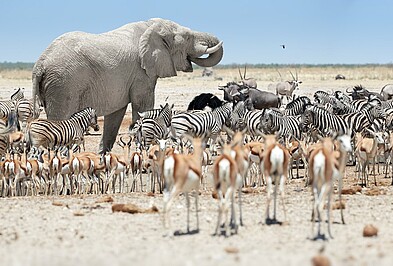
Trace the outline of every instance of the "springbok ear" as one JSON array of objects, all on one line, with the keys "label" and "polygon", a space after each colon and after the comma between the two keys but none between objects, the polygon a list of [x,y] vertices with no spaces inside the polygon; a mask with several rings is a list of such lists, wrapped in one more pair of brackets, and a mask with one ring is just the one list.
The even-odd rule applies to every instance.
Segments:
[{"label": "springbok ear", "polygon": [[171,34],[164,27],[164,26],[156,22],[151,25],[141,36],[139,42],[139,56],[141,60],[141,66],[146,72],[149,77],[162,77],[160,78],[176,76],[176,69],[170,53],[170,45],[165,39],[166,35]]}]

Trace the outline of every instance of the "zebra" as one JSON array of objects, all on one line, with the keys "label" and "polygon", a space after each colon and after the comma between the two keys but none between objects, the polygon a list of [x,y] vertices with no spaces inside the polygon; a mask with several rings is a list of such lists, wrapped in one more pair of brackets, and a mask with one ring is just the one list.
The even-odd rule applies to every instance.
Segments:
[{"label": "zebra", "polygon": [[15,107],[15,103],[20,100],[23,99],[24,99],[24,94],[22,89],[20,87],[16,92],[11,95],[10,100],[0,101],[0,119],[4,119],[7,120],[11,112],[16,110]]},{"label": "zebra", "polygon": [[299,125],[301,116],[300,115],[296,116],[291,116],[285,115],[278,110],[272,108],[266,110],[265,114],[261,118],[261,128],[265,134],[276,134],[280,137],[282,137],[285,139],[290,139],[292,136],[296,139],[301,139],[302,136]]},{"label": "zebra", "polygon": [[[160,139],[165,139],[168,137],[169,129],[166,125],[164,117],[160,114],[155,118],[143,118],[137,121],[138,125],[137,124],[138,129],[136,133],[136,141],[142,144],[145,149],[149,148],[151,144]],[[163,108],[162,111],[166,112]]]},{"label": "zebra", "polygon": [[230,116],[232,111],[232,103],[227,102],[221,106],[216,108],[212,111],[193,112],[189,113],[190,112],[181,113],[177,114],[172,117],[171,130],[172,137],[176,139],[181,138],[185,134],[191,135],[193,137],[204,137],[206,138],[211,137],[214,143],[217,136],[221,131],[223,126],[226,121]]},{"label": "zebra", "polygon": [[138,112],[139,116],[142,118],[147,118],[154,119],[158,117],[159,116],[163,117],[165,124],[168,128],[171,124],[172,114],[172,110],[174,106],[174,104],[171,105],[171,106],[167,103],[166,102],[165,106],[160,105],[160,107],[162,108],[149,110],[141,113]]},{"label": "zebra", "polygon": [[[18,120],[21,126],[21,130],[24,131],[25,128],[27,123],[35,119],[39,118],[39,116],[41,111],[39,106],[36,106],[36,108],[33,107],[34,101],[31,99],[21,99],[15,102],[15,108],[18,118]],[[36,104],[39,102],[35,100]]]},{"label": "zebra", "polygon": [[287,104],[285,109],[284,112],[285,115],[292,116],[299,115],[303,113],[306,107],[306,106],[311,105],[311,100],[306,96],[300,96]]},{"label": "zebra", "polygon": [[75,113],[67,120],[58,121],[43,119],[39,119],[31,122],[27,128],[27,143],[30,148],[34,147],[38,148],[43,147],[47,149],[58,149],[61,147],[68,146],[73,142],[75,138],[82,137],[90,125],[95,131],[99,131],[99,127],[97,123],[97,118],[96,111],[92,108],[88,107]]},{"label": "zebra", "polygon": [[338,116],[345,120],[352,130],[351,134],[352,138],[357,132],[363,132],[366,128],[370,128],[376,119],[383,119],[383,121],[386,117],[384,110],[381,106],[365,105],[363,109],[357,112],[352,113]]},{"label": "zebra", "polygon": [[316,91],[313,96],[314,96],[314,102],[324,105],[324,104],[329,103],[333,105],[336,103],[337,99],[332,95],[324,91]]},{"label": "zebra", "polygon": [[231,121],[232,129],[237,131],[246,130],[246,133],[252,137],[256,137],[260,135],[260,129],[261,117],[264,113],[266,109],[256,110],[251,111],[246,109],[244,101],[239,101],[235,106],[230,117]]},{"label": "zebra", "polygon": [[11,100],[11,101],[16,102],[25,98],[24,95],[24,89],[18,88],[19,89],[10,96]]},{"label": "zebra", "polygon": [[325,110],[316,106],[310,106],[306,108],[305,113],[301,116],[301,120],[299,126],[302,131],[305,132],[307,131],[312,127],[318,130],[325,136],[331,136],[335,133],[339,135],[350,134],[350,126],[347,121],[340,117],[336,115],[332,114]]}]

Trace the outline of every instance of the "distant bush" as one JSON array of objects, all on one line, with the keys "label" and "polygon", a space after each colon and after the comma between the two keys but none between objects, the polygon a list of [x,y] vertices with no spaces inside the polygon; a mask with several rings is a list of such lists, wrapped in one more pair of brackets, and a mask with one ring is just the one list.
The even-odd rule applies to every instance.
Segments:
[{"label": "distant bush", "polygon": [[25,70],[32,71],[34,64],[35,63],[25,62],[0,62],[0,71],[7,70]]}]

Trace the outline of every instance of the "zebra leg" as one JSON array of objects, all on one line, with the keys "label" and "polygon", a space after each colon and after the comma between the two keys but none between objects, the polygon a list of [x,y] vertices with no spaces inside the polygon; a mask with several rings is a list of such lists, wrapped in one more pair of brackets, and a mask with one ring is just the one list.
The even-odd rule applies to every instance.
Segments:
[{"label": "zebra leg", "polygon": [[[126,106],[111,114],[104,116],[104,124],[103,135],[100,143],[99,150],[100,153],[104,153],[105,151],[109,151],[111,150],[116,139],[117,134],[124,116],[127,108],[127,106]],[[133,112],[134,114],[134,109]]]}]

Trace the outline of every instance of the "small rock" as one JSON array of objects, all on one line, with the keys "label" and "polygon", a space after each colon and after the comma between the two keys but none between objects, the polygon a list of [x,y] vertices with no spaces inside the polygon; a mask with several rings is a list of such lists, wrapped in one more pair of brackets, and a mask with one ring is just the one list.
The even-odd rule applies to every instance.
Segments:
[{"label": "small rock", "polygon": [[378,229],[373,225],[369,224],[365,226],[363,230],[363,236],[366,237],[370,237],[377,236],[378,232]]},{"label": "small rock", "polygon": [[110,196],[107,196],[103,197],[95,201],[95,203],[109,203],[114,202],[114,199]]},{"label": "small rock", "polygon": [[311,261],[312,261],[312,265],[315,266],[330,266],[331,264],[330,260],[325,256],[323,255],[317,255],[313,257]]},{"label": "small rock", "polygon": [[213,191],[212,194],[212,198],[217,199],[218,199],[218,193],[215,191]]},{"label": "small rock", "polygon": [[158,208],[155,206],[150,207],[152,208],[146,209],[142,209],[135,205],[135,204],[130,203],[128,204],[113,204],[112,207],[112,212],[125,212],[133,214],[138,213],[155,213],[159,212]]},{"label": "small rock", "polygon": [[75,216],[84,216],[85,214],[83,212],[79,211],[76,211],[72,214]]},{"label": "small rock", "polygon": [[226,246],[224,250],[226,250],[224,251],[230,254],[234,254],[239,253],[239,249],[235,247],[231,246],[227,247]]},{"label": "small rock", "polygon": [[360,186],[354,186],[347,188],[343,188],[342,190],[342,194],[345,195],[352,195],[357,194],[357,193],[362,191],[362,187]]}]

